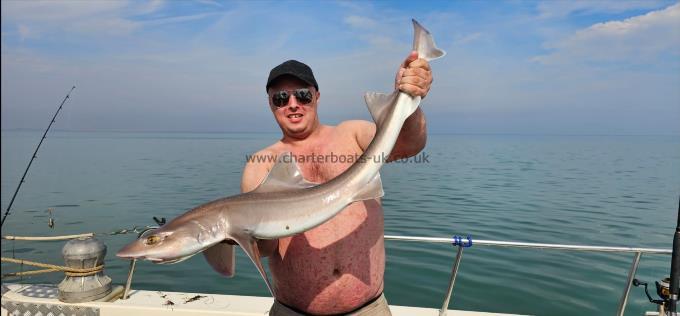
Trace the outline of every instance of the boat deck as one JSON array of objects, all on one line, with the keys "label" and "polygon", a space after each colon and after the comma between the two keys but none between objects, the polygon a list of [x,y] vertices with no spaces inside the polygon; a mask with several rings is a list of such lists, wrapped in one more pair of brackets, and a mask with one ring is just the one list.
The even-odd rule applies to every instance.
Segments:
[{"label": "boat deck", "polygon": [[[68,310],[77,315],[94,315],[109,316],[116,315],[139,316],[174,315],[213,315],[238,316],[267,315],[274,299],[270,297],[262,297],[174,292],[138,290],[131,290],[129,299],[125,300],[118,299],[122,293],[122,286],[115,287],[108,301],[98,301],[74,304],[61,302],[57,298],[57,287],[52,285],[4,284],[3,288],[2,301],[2,316],[11,315],[26,315],[25,311],[32,311],[31,315],[35,315],[40,311],[44,316],[50,311],[64,311]],[[390,305],[393,316],[439,316],[439,309]],[[457,310],[449,310],[447,316],[471,316],[512,315]]]}]

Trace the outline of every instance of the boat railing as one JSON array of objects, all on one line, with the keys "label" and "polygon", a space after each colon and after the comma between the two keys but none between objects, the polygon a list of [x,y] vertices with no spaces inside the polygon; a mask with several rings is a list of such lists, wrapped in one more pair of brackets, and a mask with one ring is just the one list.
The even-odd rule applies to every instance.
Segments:
[{"label": "boat railing", "polygon": [[[629,247],[600,246],[539,243],[518,242],[510,241],[481,240],[474,239],[474,246],[481,246],[521,248],[560,250],[595,252],[634,253],[633,260],[629,270],[626,283],[618,305],[617,316],[623,316],[625,311],[629,295],[642,254],[659,254],[672,255],[672,249]],[[456,278],[462,258],[463,249],[471,246],[473,241],[468,236],[467,240],[457,236],[450,238],[406,236],[385,235],[384,239],[390,241],[402,241],[436,243],[445,243],[452,244],[458,248],[453,264],[448,286],[439,314],[441,316],[446,316],[449,304],[452,296]],[[131,262],[123,296],[123,300],[128,297],[136,264],[136,260],[132,260]],[[139,233],[139,237],[148,230],[158,228],[156,227],[149,227]]]},{"label": "boat railing", "polygon": [[[661,254],[672,255],[672,249],[628,247],[596,246],[584,245],[555,244],[486,240],[482,240],[474,239],[474,246],[506,247],[521,248],[544,249],[597,252],[633,253],[634,255],[631,266],[628,272],[627,281],[620,299],[616,316],[623,316],[625,311],[629,295],[642,254]],[[462,257],[463,249],[469,247],[473,241],[468,236],[467,243],[462,238],[455,236],[451,238],[384,235],[385,240],[394,241],[405,241],[435,243],[446,243],[453,244],[458,248],[454,261],[447,291],[441,308],[439,312],[439,316],[445,316],[447,312]]]}]

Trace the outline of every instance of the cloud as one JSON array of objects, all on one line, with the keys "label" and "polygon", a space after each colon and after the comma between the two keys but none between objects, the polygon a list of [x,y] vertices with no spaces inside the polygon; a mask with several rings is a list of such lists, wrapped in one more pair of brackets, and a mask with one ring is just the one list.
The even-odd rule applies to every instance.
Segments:
[{"label": "cloud", "polygon": [[181,23],[185,22],[189,22],[215,16],[222,14],[221,12],[210,12],[206,13],[203,13],[188,15],[167,17],[150,20],[143,22],[145,27],[150,26],[157,26],[165,24]]},{"label": "cloud", "polygon": [[165,5],[165,1],[163,0],[152,0],[147,3],[135,4],[137,5],[136,10],[136,14],[140,15],[153,13],[158,11]]},{"label": "cloud", "polygon": [[548,18],[561,18],[566,17],[572,14],[616,13],[620,13],[632,10],[647,9],[654,9],[662,6],[662,1],[635,1],[631,0],[625,1],[603,1],[581,0],[573,1],[547,1],[539,3],[537,7],[539,14],[539,18],[547,19]]},{"label": "cloud", "polygon": [[352,27],[357,28],[372,28],[376,26],[376,22],[374,20],[367,17],[352,15],[345,17],[344,22]]},{"label": "cloud", "polygon": [[[349,119],[370,119],[361,95],[366,91],[390,92],[396,68],[409,51],[412,36],[411,11],[376,3],[341,2],[330,8],[310,3],[294,7],[276,2],[248,2],[224,3],[222,8],[195,2],[174,2],[152,4],[135,2],[61,12],[68,17],[79,16],[76,21],[48,13],[7,11],[3,2],[2,67],[2,128],[43,128],[45,114],[74,82],[78,87],[69,106],[70,123],[60,122],[56,128],[98,130],[278,131],[267,108],[263,85],[270,68],[291,57],[311,65],[323,92],[319,118],[328,125]],[[482,8],[468,12],[436,8],[415,17],[434,33],[438,44],[449,53],[446,58],[431,62],[436,81],[423,106],[432,132],[493,132],[606,133],[611,130],[626,133],[680,133],[674,122],[680,119],[678,84],[680,77],[671,71],[675,59],[655,59],[648,62],[631,57],[619,67],[599,67],[606,58],[597,56],[593,67],[572,67],[573,63],[591,55],[571,47],[595,45],[604,37],[617,37],[610,22],[573,32],[574,25],[582,25],[581,17],[561,21],[536,19],[533,4],[528,12],[495,12]],[[657,13],[614,22],[625,23],[627,32],[637,34],[649,27],[659,28],[663,9]],[[130,21],[135,28],[120,31],[124,36],[93,36],[76,23],[94,23],[89,26],[116,28],[115,21]],[[551,62],[566,62],[566,67],[551,67],[528,61],[538,55]],[[571,29],[568,33],[536,34],[537,27]],[[19,25],[24,25],[25,42],[19,41]],[[578,129],[584,120],[593,124],[587,131]],[[637,118],[646,118],[650,126],[636,125]],[[555,39],[544,44],[550,51],[541,49],[546,37]],[[650,38],[654,33],[648,30],[641,33]],[[615,19],[598,17],[600,22]],[[633,63],[638,67],[624,69]]]},{"label": "cloud", "polygon": [[184,22],[201,19],[218,13],[219,12],[197,13],[182,15],[158,15],[165,7],[165,0],[154,0],[146,2],[128,1],[2,1],[2,12],[3,26],[13,24],[17,25],[17,32],[21,40],[29,38],[37,38],[38,34],[45,35],[57,33],[86,34],[99,36],[104,35],[126,35],[145,27]]},{"label": "cloud", "polygon": [[2,4],[3,18],[8,18],[15,21],[40,22],[65,21],[91,16],[116,12],[128,4],[124,1],[4,1]]},{"label": "cloud", "polygon": [[473,33],[456,36],[454,40],[454,44],[458,45],[462,45],[470,43],[476,41],[480,40],[483,36],[484,35],[480,32],[475,32]]},{"label": "cloud", "polygon": [[[3,1],[2,6],[3,25],[7,22],[17,24],[40,34],[46,34],[62,32],[70,32],[104,34],[127,34],[138,27],[137,23],[123,17],[123,10],[129,4],[123,1]],[[20,36],[24,39],[21,29],[19,29]]]},{"label": "cloud", "polygon": [[222,8],[225,6],[223,4],[215,0],[196,0],[198,3],[210,6]]},{"label": "cloud", "polygon": [[558,41],[548,42],[543,46],[553,51],[546,55],[537,56],[533,60],[541,63],[548,64],[576,62],[628,62],[637,64],[643,62],[647,62],[660,56],[671,55],[677,56],[680,51],[680,2],[661,10],[653,11],[646,14],[618,21],[611,21],[595,24],[585,29],[580,30],[565,38]]}]

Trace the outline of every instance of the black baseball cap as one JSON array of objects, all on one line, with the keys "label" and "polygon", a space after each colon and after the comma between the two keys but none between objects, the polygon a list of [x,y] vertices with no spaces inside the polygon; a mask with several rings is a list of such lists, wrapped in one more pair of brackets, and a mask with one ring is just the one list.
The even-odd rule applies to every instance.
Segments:
[{"label": "black baseball cap", "polygon": [[272,85],[275,80],[284,75],[290,75],[295,77],[309,84],[314,86],[318,92],[318,85],[316,81],[311,68],[307,65],[303,63],[296,60],[288,60],[277,66],[273,68],[270,72],[267,82],[266,87],[266,91]]}]

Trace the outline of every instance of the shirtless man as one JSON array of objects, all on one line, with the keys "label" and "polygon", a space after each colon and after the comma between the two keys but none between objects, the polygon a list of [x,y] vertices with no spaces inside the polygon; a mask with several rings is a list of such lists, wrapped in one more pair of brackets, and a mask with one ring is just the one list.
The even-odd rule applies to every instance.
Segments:
[{"label": "shirtless man", "polygon": [[[301,234],[276,240],[261,241],[258,245],[262,256],[268,256],[276,297],[269,315],[332,314],[391,315],[382,292],[385,263],[383,215],[380,199],[354,202],[324,224]],[[357,158],[372,141],[376,130],[375,123],[359,120],[345,121],[336,126],[321,125],[317,113],[320,96],[318,85],[309,66],[291,59],[272,69],[266,87],[271,111],[283,134],[282,139],[254,155],[270,159],[249,159],[244,169],[241,186],[242,192],[252,191],[262,182],[281,153],[291,152],[294,157],[331,157],[331,155]],[[432,77],[429,65],[424,59],[417,59],[417,52],[411,52],[398,71],[395,82],[397,88],[413,96],[425,97],[431,86]],[[426,143],[426,129],[425,118],[419,107],[405,122],[389,159],[394,160],[413,156],[420,152]],[[353,161],[342,163],[310,159],[298,160],[298,164],[305,179],[312,182],[324,183],[339,175],[352,165]]]}]

